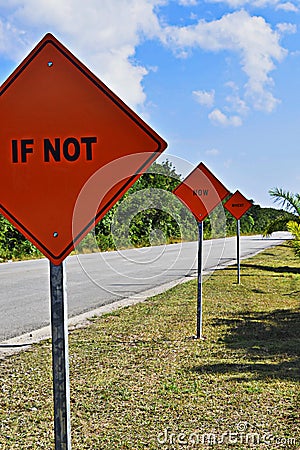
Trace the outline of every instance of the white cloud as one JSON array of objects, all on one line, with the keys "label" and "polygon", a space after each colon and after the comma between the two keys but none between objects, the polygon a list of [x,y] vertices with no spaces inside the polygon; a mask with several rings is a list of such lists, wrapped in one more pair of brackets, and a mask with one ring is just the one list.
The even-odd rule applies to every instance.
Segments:
[{"label": "white cloud", "polygon": [[198,1],[196,0],[179,0],[179,4],[183,6],[193,6],[197,5]]},{"label": "white cloud", "polygon": [[241,98],[240,99],[239,88],[233,81],[229,81],[231,82],[226,83],[226,86],[230,88],[232,92],[231,94],[226,97],[226,102],[230,105],[226,108],[230,110],[230,111],[234,111],[240,115],[244,116],[248,113],[249,109],[249,108],[246,102]]},{"label": "white cloud", "polygon": [[[146,39],[159,39],[178,56],[188,58],[195,47],[214,52],[231,51],[239,56],[242,69],[246,74],[248,79],[243,91],[238,95],[226,98],[233,110],[235,105],[236,113],[241,114],[247,107],[245,102],[251,102],[253,107],[267,111],[272,111],[278,102],[272,93],[272,79],[270,75],[276,63],[282,60],[286,52],[280,45],[279,40],[282,33],[294,31],[291,24],[280,24],[277,31],[273,31],[270,25],[261,17],[251,17],[245,10],[225,15],[221,19],[209,22],[201,20],[195,25],[183,27],[161,25],[157,7],[167,4],[170,0],[101,0],[101,9],[98,0],[50,0],[8,0],[0,2],[0,53],[8,58],[18,61],[25,56],[37,41],[48,31],[52,32],[99,77],[128,104],[135,107],[144,103],[146,99],[142,81],[150,69],[135,61],[135,49]],[[214,103],[214,92],[194,91],[194,96],[200,104],[212,107]],[[291,2],[284,3],[268,0],[255,0],[255,4],[287,5],[291,8]],[[246,5],[248,1],[228,0],[226,3],[236,7]],[[197,5],[197,0],[179,0],[186,6]]]},{"label": "white cloud", "polygon": [[214,125],[221,125],[226,127],[228,126],[232,126],[237,127],[242,125],[242,121],[240,117],[235,115],[233,116],[228,116],[223,113],[220,109],[214,109],[208,116],[211,121]]},{"label": "white cloud", "polygon": [[132,106],[142,104],[146,98],[142,85],[143,78],[148,72],[147,68],[134,62],[135,48],[146,37],[151,38],[160,34],[160,27],[157,16],[154,10],[156,6],[163,4],[165,0],[101,0],[101,8],[98,0],[63,0],[6,0],[5,5],[0,7],[1,16],[8,19],[0,21],[0,52],[9,58],[13,58],[18,61],[23,58],[38,40],[48,31],[52,32],[113,90]]},{"label": "white cloud", "polygon": [[204,152],[208,155],[213,156],[217,156],[221,153],[220,152],[218,149],[214,148],[211,148],[213,149],[210,149]]},{"label": "white cloud", "polygon": [[223,3],[233,8],[239,8],[243,7],[247,5],[251,5],[253,7],[277,6],[280,1],[281,0],[206,0],[207,2],[212,3]]},{"label": "white cloud", "polygon": [[193,95],[197,102],[203,106],[212,107],[214,103],[215,93],[215,91],[214,90],[207,92],[209,91],[205,91],[197,90],[198,91],[193,91]]},{"label": "white cloud", "polygon": [[0,17],[0,53],[9,59],[17,61],[23,56],[25,56],[27,52],[27,44],[25,36],[25,33],[20,30],[11,23],[2,21]]},{"label": "white cloud", "polygon": [[291,2],[283,2],[280,0],[206,0],[207,2],[212,3],[222,3],[226,4],[232,8],[240,8],[249,5],[253,7],[263,8],[268,7],[274,7],[279,10],[279,9],[290,12],[298,12],[299,8],[295,4]]},{"label": "white cloud", "polygon": [[288,12],[298,12],[299,10],[299,8],[294,4],[290,2],[288,2],[279,4],[278,5],[276,9],[281,10]]},{"label": "white cloud", "polygon": [[251,17],[246,11],[242,10],[231,14],[226,14],[219,20],[208,22],[201,20],[195,25],[183,27],[167,27],[166,32],[166,43],[176,51],[180,51],[197,47],[216,52],[227,50],[235,52],[239,55],[242,67],[248,78],[245,88],[245,97],[252,102],[254,108],[272,112],[278,102],[273,96],[270,89],[272,87],[273,81],[269,74],[275,67],[275,61],[281,61],[286,54],[286,50],[281,47],[279,41],[279,34],[271,28],[262,17],[255,16]]},{"label": "white cloud", "polygon": [[226,97],[226,101],[227,101],[229,105],[229,109],[236,112],[241,115],[245,116],[248,112],[249,111],[249,107],[247,106],[246,102],[237,95],[230,95]]},{"label": "white cloud", "polygon": [[236,8],[241,7],[245,5],[250,1],[246,0],[205,0],[209,3],[224,3],[231,7],[232,7]]},{"label": "white cloud", "polygon": [[287,33],[291,34],[295,34],[297,31],[297,27],[295,24],[287,23],[278,23],[276,27],[277,27],[278,31],[283,34]]}]

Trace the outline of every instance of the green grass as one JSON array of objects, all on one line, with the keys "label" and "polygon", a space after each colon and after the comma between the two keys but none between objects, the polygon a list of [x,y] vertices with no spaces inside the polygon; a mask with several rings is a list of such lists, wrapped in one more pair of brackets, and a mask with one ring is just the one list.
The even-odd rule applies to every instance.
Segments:
[{"label": "green grass", "polygon": [[[253,448],[300,448],[299,424],[300,332],[300,262],[287,244],[266,251],[242,263],[241,285],[236,285],[236,271],[234,267],[216,272],[204,282],[203,340],[192,339],[195,333],[197,288],[195,279],[142,303],[93,320],[88,328],[70,333],[70,361],[72,440],[73,449],[105,450],[234,448],[245,449],[256,443]],[[0,449],[53,449],[51,358],[51,341],[46,341],[25,352],[1,361],[0,376]],[[208,445],[207,440],[216,437],[216,444]]]}]

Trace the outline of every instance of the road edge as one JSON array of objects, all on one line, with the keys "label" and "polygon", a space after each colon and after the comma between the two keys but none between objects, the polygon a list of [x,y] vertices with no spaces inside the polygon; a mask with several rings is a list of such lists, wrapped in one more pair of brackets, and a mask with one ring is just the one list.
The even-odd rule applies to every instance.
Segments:
[{"label": "road edge", "polygon": [[[68,321],[68,327],[69,333],[77,329],[84,328],[88,326],[91,322],[91,319],[100,317],[105,314],[146,301],[148,299],[164,292],[178,285],[189,281],[197,277],[197,271],[195,270],[187,275],[174,281],[163,284],[126,298],[106,304],[97,308],[69,318]],[[51,328],[49,324],[48,326],[11,338],[0,343],[0,360],[20,352],[29,350],[32,345],[51,338]],[[202,275],[209,275],[216,270],[221,270],[229,266],[237,264],[235,259],[234,259],[223,263],[204,271]],[[247,259],[255,256],[266,249],[262,249],[250,255],[252,256],[247,255],[241,259]],[[273,243],[275,244],[268,247],[271,248],[282,244],[280,243]],[[287,237],[284,241],[289,239]]]}]

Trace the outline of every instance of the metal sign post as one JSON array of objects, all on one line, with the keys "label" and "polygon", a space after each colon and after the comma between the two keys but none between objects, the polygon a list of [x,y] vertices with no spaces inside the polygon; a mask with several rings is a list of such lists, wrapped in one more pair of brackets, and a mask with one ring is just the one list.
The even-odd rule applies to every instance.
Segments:
[{"label": "metal sign post", "polygon": [[227,189],[202,162],[172,191],[194,215],[198,223],[199,236],[198,259],[198,287],[197,310],[197,333],[196,338],[202,338],[202,258],[203,236],[203,221],[210,213],[229,193]]},{"label": "metal sign post", "polygon": [[67,299],[65,286],[64,267],[64,263],[55,266],[50,260],[50,285],[51,307],[52,343],[53,373],[54,416],[55,446],[55,450],[71,450],[70,414],[70,396],[69,373],[68,344],[67,313]]},{"label": "metal sign post", "polygon": [[203,222],[201,221],[199,222],[198,223],[199,239],[198,250],[198,285],[197,308],[197,336],[196,334],[197,339],[201,339],[202,337],[202,273],[203,251]]},{"label": "metal sign post", "polygon": [[241,220],[237,219],[237,284],[240,284],[240,221]]}]

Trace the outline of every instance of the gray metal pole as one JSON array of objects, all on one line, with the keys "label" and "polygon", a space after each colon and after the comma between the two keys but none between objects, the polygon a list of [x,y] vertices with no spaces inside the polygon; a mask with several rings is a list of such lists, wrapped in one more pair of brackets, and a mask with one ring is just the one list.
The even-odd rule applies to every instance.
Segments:
[{"label": "gray metal pole", "polygon": [[197,335],[196,337],[201,339],[202,337],[202,271],[203,249],[203,222],[201,221],[199,222],[198,223],[199,241],[198,248],[198,285],[197,308]]},{"label": "gray metal pole", "polygon": [[53,371],[54,414],[55,450],[71,450],[70,415],[70,398],[69,375],[68,342],[67,315],[67,301],[65,285],[64,268],[64,263],[55,266],[50,260],[50,284],[51,306],[52,345]]},{"label": "gray metal pole", "polygon": [[237,220],[237,284],[240,284],[240,220]]}]

